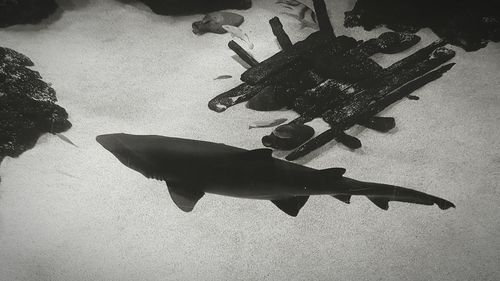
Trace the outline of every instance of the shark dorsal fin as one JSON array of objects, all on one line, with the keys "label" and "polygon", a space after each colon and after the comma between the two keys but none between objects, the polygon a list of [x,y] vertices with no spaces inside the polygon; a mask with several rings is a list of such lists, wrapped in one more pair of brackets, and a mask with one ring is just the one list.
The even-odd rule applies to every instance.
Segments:
[{"label": "shark dorsal fin", "polygon": [[200,198],[203,197],[204,193],[203,191],[196,190],[189,187],[183,184],[167,183],[168,189],[172,199],[177,206],[184,212],[188,212],[192,211],[194,207]]},{"label": "shark dorsal fin", "polygon": [[259,161],[262,160],[268,160],[272,159],[272,154],[273,150],[272,149],[262,148],[263,149],[258,149],[247,151],[244,154],[244,158],[247,160]]},{"label": "shark dorsal fin", "polygon": [[274,204],[281,210],[287,214],[294,217],[297,216],[300,210],[305,204],[310,196],[294,196],[296,197],[291,197],[283,199],[277,200],[272,200],[273,205]]}]

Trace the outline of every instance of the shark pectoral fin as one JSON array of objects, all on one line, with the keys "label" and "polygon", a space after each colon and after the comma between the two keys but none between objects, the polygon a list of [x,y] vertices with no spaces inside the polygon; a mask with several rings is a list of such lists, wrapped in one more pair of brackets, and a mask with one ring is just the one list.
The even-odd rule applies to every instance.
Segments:
[{"label": "shark pectoral fin", "polygon": [[388,199],[380,198],[373,197],[367,196],[370,201],[372,202],[378,207],[384,210],[388,210],[389,206],[388,202],[390,201]]},{"label": "shark pectoral fin", "polygon": [[252,161],[258,160],[256,161],[263,160],[271,160],[272,158],[272,154],[273,150],[271,149],[261,148],[263,149],[257,149],[245,152],[244,155],[245,160],[254,160]]},{"label": "shark pectoral fin", "polygon": [[347,204],[350,204],[351,195],[330,195],[333,197]]},{"label": "shark pectoral fin", "polygon": [[296,196],[278,200],[272,200],[273,205],[274,204],[281,210],[287,214],[291,216],[296,217],[298,214],[300,210],[305,204],[310,196]]},{"label": "shark pectoral fin", "polygon": [[198,201],[205,193],[201,191],[190,188],[181,184],[177,184],[167,183],[168,189],[172,199],[177,206],[184,212],[188,212],[192,211],[195,205]]}]

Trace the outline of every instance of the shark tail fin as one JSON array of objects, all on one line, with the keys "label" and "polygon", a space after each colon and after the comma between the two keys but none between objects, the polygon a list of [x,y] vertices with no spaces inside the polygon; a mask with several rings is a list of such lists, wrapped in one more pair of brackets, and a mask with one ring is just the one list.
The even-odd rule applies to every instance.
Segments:
[{"label": "shark tail fin", "polygon": [[[379,208],[384,210],[388,210],[390,201],[395,201],[425,205],[432,205],[436,204],[440,209],[445,210],[451,208],[455,208],[455,205],[449,201],[426,193],[415,190],[402,187],[384,184],[366,182],[358,181],[346,178],[343,178],[344,183],[349,188],[345,191],[343,191],[341,196],[352,195],[364,195]],[[337,194],[333,197],[337,198]],[[346,198],[345,196],[340,198]]]}]

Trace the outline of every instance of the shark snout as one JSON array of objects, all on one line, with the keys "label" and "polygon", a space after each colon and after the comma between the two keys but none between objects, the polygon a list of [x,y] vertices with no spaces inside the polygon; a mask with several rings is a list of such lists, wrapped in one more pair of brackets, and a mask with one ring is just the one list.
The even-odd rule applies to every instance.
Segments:
[{"label": "shark snout", "polygon": [[96,137],[96,141],[100,144],[107,150],[111,152],[113,152],[117,150],[121,145],[120,138],[120,134],[107,134],[103,135],[100,135]]}]

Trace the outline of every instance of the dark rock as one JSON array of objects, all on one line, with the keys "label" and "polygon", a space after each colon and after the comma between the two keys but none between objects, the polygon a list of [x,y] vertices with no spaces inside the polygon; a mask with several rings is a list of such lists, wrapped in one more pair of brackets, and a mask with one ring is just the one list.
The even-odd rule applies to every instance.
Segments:
[{"label": "dark rock", "polygon": [[154,13],[165,15],[182,15],[189,14],[204,13],[222,10],[227,9],[249,9],[252,5],[252,0],[140,0],[150,7]]},{"label": "dark rock", "polygon": [[229,12],[215,12],[207,14],[201,21],[199,21],[192,23],[193,33],[200,35],[209,32],[220,34],[228,33],[222,26],[223,25],[239,26],[244,22],[244,17],[238,14]]},{"label": "dark rock", "polygon": [[19,24],[34,24],[39,22],[43,19],[47,17],[55,11],[58,7],[57,3],[53,0],[0,0],[0,27],[4,27]]},{"label": "dark rock", "polygon": [[248,108],[259,111],[269,111],[278,110],[282,108],[286,105],[280,98],[279,91],[279,85],[270,85],[265,87],[258,93],[248,101],[247,106]]},{"label": "dark rock", "polygon": [[345,27],[362,26],[367,30],[383,25],[396,31],[417,32],[420,28],[429,27],[440,37],[452,44],[461,47],[467,51],[474,51],[486,46],[489,41],[499,42],[500,38],[500,0],[486,0],[482,1],[470,0],[426,0],[416,1],[382,0],[377,1],[367,0],[358,0],[353,10],[345,13]]},{"label": "dark rock", "polygon": [[71,123],[67,120],[68,115],[65,109],[54,103],[57,101],[54,89],[42,80],[39,73],[26,67],[33,65],[30,59],[25,56],[10,49],[0,47],[0,162],[5,156],[16,157],[25,151],[33,147],[41,134],[48,133],[59,133],[67,130],[71,127]]},{"label": "dark rock", "polygon": [[296,124],[291,123],[278,126],[270,135],[262,137],[262,142],[264,146],[273,148],[281,150],[290,150],[295,148],[309,139],[313,136],[315,132],[313,128],[307,125],[301,124]]}]

